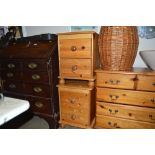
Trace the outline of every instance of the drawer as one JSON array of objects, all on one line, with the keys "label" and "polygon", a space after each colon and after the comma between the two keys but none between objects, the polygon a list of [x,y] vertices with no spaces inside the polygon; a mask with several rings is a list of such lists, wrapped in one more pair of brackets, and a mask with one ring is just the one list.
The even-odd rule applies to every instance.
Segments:
[{"label": "drawer", "polygon": [[38,98],[32,97],[34,98],[28,98],[29,102],[30,102],[32,111],[35,113],[36,112],[37,113],[52,114],[53,109],[52,108],[51,100],[49,99]]},{"label": "drawer", "polygon": [[10,71],[12,70],[8,71],[10,70],[6,71],[3,71],[2,73],[2,77],[4,80],[8,80],[21,81],[22,79],[22,74],[21,73],[16,71]]},{"label": "drawer", "polygon": [[146,122],[131,120],[119,118],[106,116],[101,116],[103,117],[97,116],[96,119],[96,127],[99,128],[97,127],[102,128],[109,128],[113,129],[117,128],[128,129],[143,129],[141,128],[148,129],[146,128],[151,129],[155,129],[155,123]]},{"label": "drawer", "polygon": [[22,93],[23,91],[23,87],[22,83],[18,83],[14,81],[4,81],[3,85],[4,83],[4,91],[8,91]]},{"label": "drawer", "polygon": [[155,122],[155,109],[143,107],[139,107],[126,105],[122,105],[109,103],[103,102],[97,102],[96,105],[96,114],[99,115],[104,115],[117,117],[130,119],[135,120],[145,121],[150,122]]},{"label": "drawer", "polygon": [[78,78],[79,79],[89,78],[93,78],[92,75],[91,59],[61,59],[60,66],[60,71],[61,71],[60,73],[62,77]]},{"label": "drawer", "polygon": [[117,74],[107,73],[103,73],[97,72],[96,75],[97,77],[96,84],[98,87],[102,87],[117,88],[132,89],[134,89],[134,80],[136,76],[137,75],[121,74]]},{"label": "drawer", "polygon": [[24,83],[25,89],[26,90],[24,90],[26,94],[28,94],[41,97],[48,97],[46,98],[50,97],[50,89],[49,85],[37,84]]},{"label": "drawer", "polygon": [[46,72],[47,68],[47,63],[43,61],[39,61],[34,60],[30,61],[24,62],[24,70],[30,70],[28,71],[37,70],[45,70]]},{"label": "drawer", "polygon": [[138,80],[137,85],[137,90],[144,90],[151,91],[155,91],[155,76],[140,75],[137,76]]},{"label": "drawer", "polygon": [[77,39],[63,39],[59,41],[59,47],[60,51],[59,53],[61,58],[91,58],[92,56],[92,51],[91,53],[92,48],[91,43],[92,45],[92,39],[90,38],[84,38],[80,39],[81,38]]},{"label": "drawer", "polygon": [[91,99],[90,96],[90,92],[87,90],[78,89],[64,88],[63,89],[59,88],[59,92],[60,100],[61,105],[59,105],[63,108],[67,107],[79,109],[87,109],[89,111]]},{"label": "drawer", "polygon": [[13,70],[21,70],[22,68],[22,63],[17,61],[13,61],[9,60],[10,61],[3,61],[1,65],[1,68],[7,70],[11,71],[10,70],[12,71]]},{"label": "drawer", "polygon": [[97,92],[96,96],[98,101],[103,101],[108,102],[119,103],[132,105],[136,105],[150,107],[155,107],[155,93],[151,92],[134,91],[130,90],[123,90],[103,88],[97,88]]},{"label": "drawer", "polygon": [[29,82],[38,83],[38,82],[41,83],[48,83],[49,81],[49,77],[47,72],[40,72],[36,71],[30,72],[31,71],[27,72],[24,72],[23,75],[23,79],[25,82]]}]

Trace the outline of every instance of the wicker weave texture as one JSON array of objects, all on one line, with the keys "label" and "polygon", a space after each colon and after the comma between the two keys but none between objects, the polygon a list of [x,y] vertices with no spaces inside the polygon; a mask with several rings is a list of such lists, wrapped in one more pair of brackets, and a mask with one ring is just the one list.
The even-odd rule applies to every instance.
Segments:
[{"label": "wicker weave texture", "polygon": [[133,26],[102,26],[100,31],[99,38],[99,47],[100,59],[102,67],[104,70],[119,71],[130,71],[132,68],[137,52],[139,41],[137,29],[137,27]]}]

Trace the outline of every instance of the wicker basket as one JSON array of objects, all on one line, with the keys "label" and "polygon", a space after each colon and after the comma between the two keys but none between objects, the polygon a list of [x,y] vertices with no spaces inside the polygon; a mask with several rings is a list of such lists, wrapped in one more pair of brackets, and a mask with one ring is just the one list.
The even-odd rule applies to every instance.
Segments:
[{"label": "wicker basket", "polygon": [[102,67],[104,70],[119,71],[130,71],[132,68],[137,52],[137,50],[139,42],[138,36],[137,27],[133,26],[103,26],[100,31],[99,38],[99,50],[101,63]]}]

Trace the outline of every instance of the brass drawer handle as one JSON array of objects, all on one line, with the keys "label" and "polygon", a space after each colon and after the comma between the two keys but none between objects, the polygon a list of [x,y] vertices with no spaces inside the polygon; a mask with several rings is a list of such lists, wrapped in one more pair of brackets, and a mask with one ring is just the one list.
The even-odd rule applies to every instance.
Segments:
[{"label": "brass drawer handle", "polygon": [[109,81],[105,81],[105,84],[118,85],[120,82],[120,80],[107,80]]},{"label": "brass drawer handle", "polygon": [[11,84],[10,83],[9,88],[14,89],[16,88],[16,85],[15,84]]},{"label": "brass drawer handle", "polygon": [[38,93],[42,92],[42,88],[38,87],[34,87],[33,90]]},{"label": "brass drawer handle", "polygon": [[121,128],[116,124],[118,123],[113,123],[112,125],[112,122],[108,122],[108,125],[112,127],[113,128]]},{"label": "brass drawer handle", "polygon": [[14,76],[14,74],[10,72],[5,75],[9,78],[10,78]]},{"label": "brass drawer handle", "polygon": [[43,107],[43,103],[41,102],[35,102],[35,106],[38,108],[42,108]]},{"label": "brass drawer handle", "polygon": [[108,96],[112,99],[110,100],[116,100],[120,97],[119,96],[115,95],[110,95]]},{"label": "brass drawer handle", "polygon": [[155,86],[155,82],[154,81],[152,85]]},{"label": "brass drawer handle", "polygon": [[109,109],[110,114],[115,114],[119,112],[120,111],[116,110]]},{"label": "brass drawer handle", "polygon": [[72,66],[72,72],[74,72],[78,69],[77,65],[73,65],[75,66]]},{"label": "brass drawer handle", "polygon": [[71,117],[72,120],[75,120],[76,119],[76,115],[72,114]]},{"label": "brass drawer handle", "polygon": [[39,80],[40,79],[40,75],[36,74],[33,74],[32,77],[33,80]]},{"label": "brass drawer handle", "polygon": [[151,120],[155,120],[155,117],[154,119],[152,115],[149,115],[149,117]]},{"label": "brass drawer handle", "polygon": [[9,69],[10,68],[15,68],[15,64],[10,63],[10,64],[7,65]]},{"label": "brass drawer handle", "polygon": [[35,63],[29,63],[28,66],[30,69],[34,69],[37,68],[37,64]]},{"label": "brass drawer handle", "polygon": [[77,47],[75,46],[71,46],[71,51],[75,52],[77,49]]}]

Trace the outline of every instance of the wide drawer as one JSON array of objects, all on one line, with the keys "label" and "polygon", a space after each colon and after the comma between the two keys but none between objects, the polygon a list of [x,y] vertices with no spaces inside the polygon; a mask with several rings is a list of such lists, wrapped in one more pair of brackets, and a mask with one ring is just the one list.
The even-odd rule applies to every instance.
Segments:
[{"label": "wide drawer", "polygon": [[131,120],[119,118],[106,116],[102,116],[102,117],[97,115],[96,120],[96,128],[109,128],[113,129],[117,128],[128,129],[144,129],[142,128],[147,129],[147,128],[150,129],[154,129],[155,127],[155,123],[146,122]]},{"label": "wide drawer", "polygon": [[61,59],[60,66],[60,71],[61,77],[68,77],[72,78],[72,77],[80,79],[87,78],[93,78],[92,75],[91,59]]},{"label": "wide drawer", "polygon": [[155,107],[155,93],[151,92],[134,91],[130,90],[122,90],[106,88],[97,88],[97,92],[96,96],[98,101],[103,101],[108,102],[119,103],[132,105],[136,105],[150,107]]},{"label": "wide drawer", "polygon": [[133,89],[134,89],[134,80],[136,76],[134,75],[125,74],[121,74],[105,73],[97,72],[96,74],[97,78],[96,80],[96,84],[98,87],[102,87],[117,88]]},{"label": "wide drawer", "polygon": [[24,83],[25,89],[24,90],[25,94],[28,94],[41,97],[46,97],[46,98],[50,97],[50,89],[49,85],[42,84],[38,84]]},{"label": "wide drawer", "polygon": [[35,113],[36,112],[37,113],[52,114],[53,111],[51,101],[50,99],[36,98],[34,97],[32,98],[33,97],[27,99],[30,101],[32,111]]},{"label": "wide drawer", "polygon": [[137,77],[138,79],[137,86],[137,90],[144,90],[151,91],[155,91],[155,76],[142,75],[138,75]]},{"label": "wide drawer", "polygon": [[125,105],[115,104],[103,102],[96,102],[96,114],[99,115],[104,115],[117,117],[130,119],[135,120],[145,121],[150,122],[155,122],[155,109],[151,108],[141,107]]},{"label": "wide drawer", "polygon": [[92,48],[91,46],[92,42],[92,39],[90,38],[83,38],[81,39],[63,39],[59,41],[59,47],[60,51],[59,53],[61,58],[91,58],[92,54],[91,52]]}]

